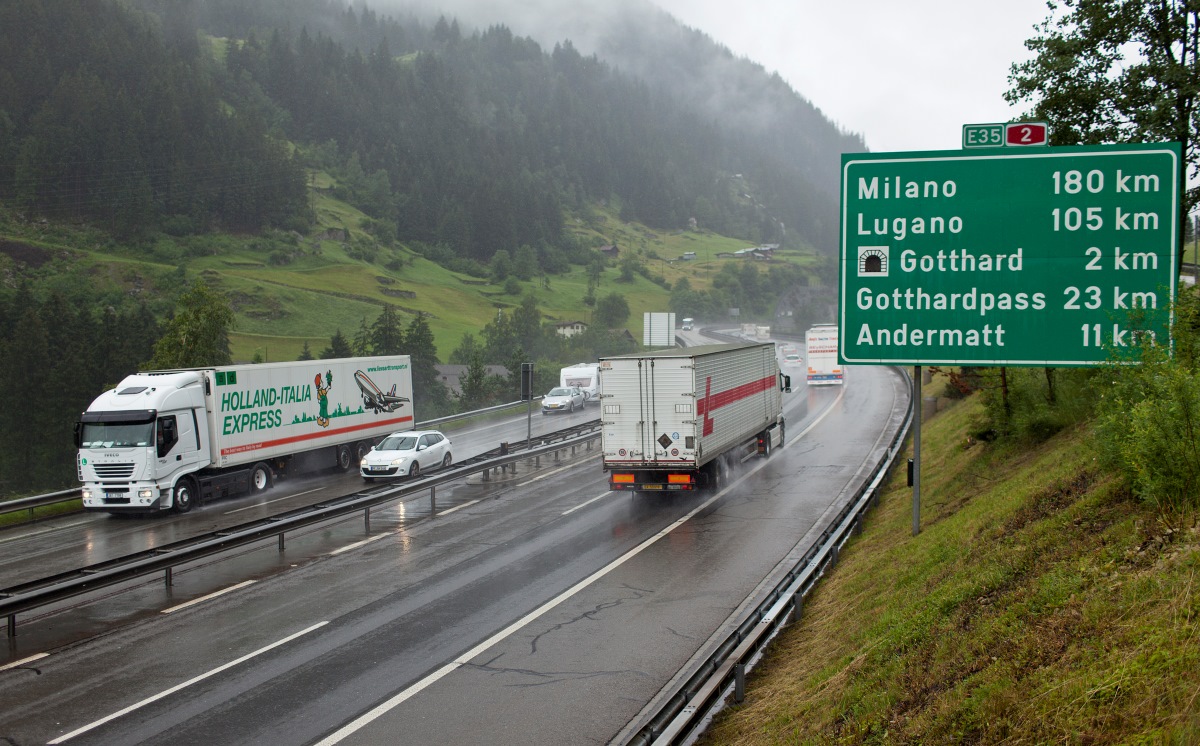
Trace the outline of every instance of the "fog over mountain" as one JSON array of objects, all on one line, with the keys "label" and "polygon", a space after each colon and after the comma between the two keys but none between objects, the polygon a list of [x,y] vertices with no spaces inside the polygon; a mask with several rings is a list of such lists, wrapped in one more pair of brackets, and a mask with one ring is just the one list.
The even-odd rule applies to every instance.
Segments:
[{"label": "fog over mountain", "polygon": [[615,68],[643,79],[647,84],[686,102],[728,129],[762,139],[778,158],[789,161],[828,194],[836,194],[840,153],[867,150],[862,137],[839,128],[799,92],[752,60],[738,57],[706,35],[684,25],[647,0],[525,0],[501,4],[486,0],[386,0],[371,6],[385,12],[393,10],[432,20],[442,16],[457,20],[464,34],[498,24],[506,26],[516,34],[533,38],[548,50],[567,40],[583,55],[593,54]]}]

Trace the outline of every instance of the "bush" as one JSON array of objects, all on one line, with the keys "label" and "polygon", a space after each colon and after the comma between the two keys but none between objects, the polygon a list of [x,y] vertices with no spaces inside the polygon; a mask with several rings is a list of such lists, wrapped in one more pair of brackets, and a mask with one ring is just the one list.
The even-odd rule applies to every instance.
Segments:
[{"label": "bush", "polygon": [[1188,290],[1180,293],[1176,306],[1174,331],[1175,353],[1173,358],[1165,347],[1142,345],[1142,366],[1114,366],[1106,371],[1106,379],[1112,383],[1101,395],[1096,433],[1097,446],[1107,463],[1123,474],[1138,498],[1164,510],[1194,509],[1200,506],[1200,379],[1197,375],[1197,355],[1200,327],[1197,323],[1200,308],[1195,291]]}]

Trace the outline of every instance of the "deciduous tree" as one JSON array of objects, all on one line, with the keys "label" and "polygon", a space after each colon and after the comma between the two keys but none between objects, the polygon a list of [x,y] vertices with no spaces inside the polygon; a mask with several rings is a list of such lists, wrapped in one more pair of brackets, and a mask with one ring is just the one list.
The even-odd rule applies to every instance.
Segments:
[{"label": "deciduous tree", "polygon": [[[1035,55],[1031,60],[1011,66],[1011,87],[1004,97],[1011,103],[1032,103],[1031,118],[1048,121],[1054,145],[1173,141],[1181,143],[1188,174],[1181,173],[1181,193],[1187,176],[1200,177],[1200,113],[1196,110],[1200,92],[1200,6],[1193,0],[1061,0],[1061,15],[1055,2],[1050,2],[1051,16],[1038,27],[1040,33],[1025,44]],[[1183,235],[1183,222],[1200,200],[1200,187],[1185,190],[1179,235]]]}]

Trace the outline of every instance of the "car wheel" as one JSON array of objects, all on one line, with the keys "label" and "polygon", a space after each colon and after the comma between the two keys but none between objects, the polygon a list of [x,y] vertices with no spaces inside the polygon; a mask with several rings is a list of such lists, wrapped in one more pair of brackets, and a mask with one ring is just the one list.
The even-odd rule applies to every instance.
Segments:
[{"label": "car wheel", "polygon": [[411,465],[409,472],[409,478],[415,478],[419,477],[420,473],[420,468],[419,463],[415,462]]},{"label": "car wheel", "polygon": [[450,453],[446,453],[442,460],[442,465],[441,463],[443,469],[450,467],[452,462],[452,457]]},{"label": "car wheel", "polygon": [[195,481],[189,477],[184,477],[177,482],[172,492],[172,511],[182,514],[191,511],[195,505],[197,497],[197,489]]},{"label": "car wheel", "polygon": [[257,494],[265,491],[270,488],[272,480],[272,474],[268,465],[264,463],[260,462],[253,467],[250,480],[250,490],[252,494]]}]

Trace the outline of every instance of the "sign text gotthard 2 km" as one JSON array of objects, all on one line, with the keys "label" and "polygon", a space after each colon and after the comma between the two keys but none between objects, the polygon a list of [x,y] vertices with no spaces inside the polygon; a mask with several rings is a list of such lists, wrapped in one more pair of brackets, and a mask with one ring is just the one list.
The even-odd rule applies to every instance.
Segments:
[{"label": "sign text gotthard 2 km", "polygon": [[842,155],[840,359],[851,364],[901,364],[1085,366],[1105,363],[1112,352],[1134,349],[1142,333],[1166,344],[1175,285],[1180,148],[1173,144],[1072,147],[988,154],[967,151]]}]

